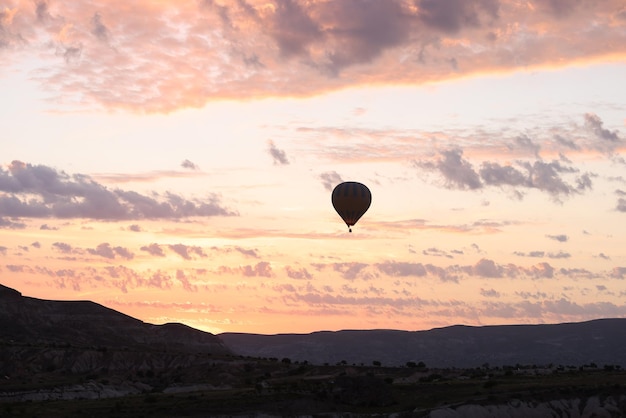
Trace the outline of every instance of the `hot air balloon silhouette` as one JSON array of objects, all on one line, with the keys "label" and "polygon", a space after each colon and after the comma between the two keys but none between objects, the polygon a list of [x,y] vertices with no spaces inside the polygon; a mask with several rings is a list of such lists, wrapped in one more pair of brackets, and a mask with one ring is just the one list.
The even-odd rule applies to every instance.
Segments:
[{"label": "hot air balloon silhouette", "polygon": [[371,191],[364,185],[357,182],[343,182],[335,187],[332,193],[332,203],[334,208],[344,221],[348,227],[350,232],[352,232],[351,228],[365,213],[371,205]]}]

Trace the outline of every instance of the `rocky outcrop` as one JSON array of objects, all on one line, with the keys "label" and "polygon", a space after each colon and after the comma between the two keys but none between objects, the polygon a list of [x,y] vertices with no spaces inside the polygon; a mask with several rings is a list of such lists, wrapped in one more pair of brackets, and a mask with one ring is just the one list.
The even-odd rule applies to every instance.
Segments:
[{"label": "rocky outcrop", "polygon": [[438,408],[426,415],[430,418],[530,418],[563,417],[581,418],[594,417],[621,417],[626,416],[626,395],[615,397],[610,396],[603,398],[595,396],[584,399],[562,399],[543,402],[512,400],[505,404],[491,405],[482,405],[470,404],[453,407]]}]

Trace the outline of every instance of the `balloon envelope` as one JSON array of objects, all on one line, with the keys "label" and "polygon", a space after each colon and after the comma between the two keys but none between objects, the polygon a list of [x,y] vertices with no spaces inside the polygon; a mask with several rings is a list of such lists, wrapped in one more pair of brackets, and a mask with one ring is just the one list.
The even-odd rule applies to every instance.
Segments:
[{"label": "balloon envelope", "polygon": [[335,187],[332,193],[332,203],[334,208],[344,221],[348,227],[355,225],[356,223],[370,207],[371,201],[371,194],[369,189],[363,184],[356,182],[343,182]]}]

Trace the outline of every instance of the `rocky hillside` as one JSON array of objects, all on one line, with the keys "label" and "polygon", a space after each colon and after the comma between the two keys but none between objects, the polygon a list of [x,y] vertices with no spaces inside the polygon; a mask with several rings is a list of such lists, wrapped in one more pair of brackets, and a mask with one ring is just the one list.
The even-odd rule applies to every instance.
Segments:
[{"label": "rocky hillside", "polygon": [[587,398],[557,399],[546,402],[522,401],[517,398],[506,403],[493,405],[467,404],[454,407],[445,407],[436,409],[428,413],[427,418],[473,418],[496,417],[560,417],[564,416],[571,417],[623,417],[626,403],[626,395],[605,397],[593,396]]},{"label": "rocky hillside", "polygon": [[[271,335],[224,333],[217,336],[179,324],[151,325],[90,301],[52,301],[25,297],[17,291],[0,285],[0,340],[17,344],[39,345],[57,349],[62,346],[88,348],[99,353],[96,357],[109,358],[113,351],[198,353],[213,354],[233,354],[253,357],[287,359],[315,364],[343,364],[399,366],[422,362],[431,367],[455,367],[464,368],[523,364],[577,366],[588,364],[626,366],[626,318],[602,319],[585,322],[544,325],[487,326],[480,327],[454,326],[423,331],[369,330],[324,331],[307,334],[287,334]],[[102,354],[102,348],[110,350],[108,357]],[[166,363],[170,360],[159,359],[154,362]]]},{"label": "rocky hillside", "polygon": [[81,347],[104,348],[110,347],[159,351],[198,352],[216,354],[227,354],[231,352],[217,336],[180,324],[152,325],[90,301],[60,301],[44,300],[22,296],[18,291],[0,285],[0,340],[16,343]]},{"label": "rocky hillside", "polygon": [[[247,416],[408,416],[441,418],[445,417],[522,416],[626,416],[626,372],[617,364],[623,364],[624,320],[604,320],[578,324],[525,327],[452,327],[415,333],[399,331],[356,331],[324,332],[302,335],[262,336],[246,334],[221,334],[234,351],[229,350],[220,337],[178,324],[151,325],[89,301],[61,302],[30,298],[0,285],[0,416],[166,417]],[[544,363],[549,358],[556,359],[552,367],[539,367],[525,363]],[[480,367],[457,368],[465,361]],[[458,366],[445,368],[433,366],[445,362]],[[520,365],[497,367],[499,362]],[[599,365],[582,366],[591,360]]]}]

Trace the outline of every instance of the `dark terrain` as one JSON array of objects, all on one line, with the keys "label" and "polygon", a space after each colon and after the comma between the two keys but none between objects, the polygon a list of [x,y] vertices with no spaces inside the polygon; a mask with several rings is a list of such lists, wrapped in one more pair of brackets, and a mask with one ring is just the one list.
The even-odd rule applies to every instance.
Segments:
[{"label": "dark terrain", "polygon": [[626,416],[626,373],[623,368],[626,319],[609,319],[572,324],[502,327],[451,327],[419,332],[389,331],[349,331],[269,336],[246,334],[222,334],[217,336],[177,324],[151,325],[89,301],[61,302],[24,297],[18,292],[0,285],[0,417],[39,416],[43,417],[104,416],[128,417],[279,416],[489,416],[594,416]]},{"label": "dark terrain", "polygon": [[417,362],[421,361],[431,366],[470,368],[486,365],[499,366],[521,364],[549,364],[578,365],[588,363],[626,365],[626,319],[602,319],[585,322],[544,325],[485,326],[477,327],[459,325],[425,331],[375,330],[347,330],[334,332],[326,331],[307,334],[290,334],[270,335],[226,333],[218,335],[232,350],[239,354],[261,357],[266,356],[288,357],[293,360],[307,361],[318,364],[335,363],[344,360],[351,364],[371,364],[374,360],[390,366],[401,366],[411,361]]}]

